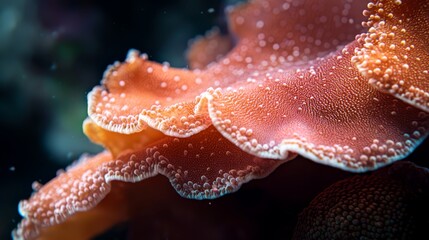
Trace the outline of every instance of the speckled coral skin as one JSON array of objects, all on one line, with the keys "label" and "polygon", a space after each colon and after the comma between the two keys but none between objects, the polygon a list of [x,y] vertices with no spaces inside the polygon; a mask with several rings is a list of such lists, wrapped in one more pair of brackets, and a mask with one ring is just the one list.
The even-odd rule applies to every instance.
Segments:
[{"label": "speckled coral skin", "polygon": [[[48,228],[65,222],[76,213],[91,210],[110,193],[110,181],[138,182],[158,174],[166,176],[177,192],[183,197],[197,199],[213,199],[238,190],[241,185],[253,179],[267,176],[279,165],[300,155],[316,162],[353,172],[364,172],[382,167],[408,156],[429,134],[429,114],[419,101],[407,101],[395,94],[388,94],[376,87],[369,71],[360,61],[374,52],[366,52],[369,37],[386,25],[369,23],[374,17],[367,12],[361,13],[365,8],[373,9],[373,3],[366,5],[367,1],[334,0],[330,1],[305,0],[256,0],[228,9],[231,34],[237,41],[229,53],[220,50],[222,58],[210,63],[205,59],[190,59],[199,69],[180,69],[148,61],[147,56],[131,49],[124,62],[116,62],[106,70],[100,86],[96,86],[88,95],[88,117],[84,125],[85,132],[91,140],[106,147],[107,151],[82,161],[36,191],[29,200],[22,201],[20,211],[26,218],[15,233],[16,238],[37,238],[39,228]],[[394,11],[409,14],[410,2],[388,1],[386,10],[395,3]],[[418,82],[423,81],[419,89],[427,89],[427,79],[417,77]],[[416,68],[423,73],[429,62],[421,62]],[[393,185],[385,194],[395,194],[398,186]],[[416,48],[425,54],[426,45],[416,44]],[[429,30],[427,24],[421,24],[422,30]],[[380,222],[375,218],[371,219],[377,227]],[[359,22],[369,20],[363,25],[372,28],[366,29]],[[427,14],[427,4],[420,10]],[[201,47],[197,43],[191,51]],[[227,49],[226,43],[217,42]],[[398,70],[395,76],[402,76]]]},{"label": "speckled coral skin", "polygon": [[[222,137],[214,128],[211,127],[190,138],[181,139],[173,137],[166,137],[147,145],[144,149],[124,152],[115,158],[107,151],[94,156],[84,156],[74,165],[41,188],[28,200],[20,201],[20,213],[26,217],[13,234],[17,238],[34,239],[45,228],[61,224],[79,212],[86,212],[94,208],[108,195],[117,193],[111,193],[112,182],[116,181],[132,183],[141,181],[159,174],[166,176],[176,191],[185,198],[200,199],[213,199],[238,190],[245,183],[253,179],[265,177],[277,168],[283,161],[268,159],[261,159],[247,154]],[[100,220],[103,224],[107,220],[106,226],[113,224],[108,217]],[[84,213],[82,219],[86,219]]]},{"label": "speckled coral skin", "polygon": [[[339,0],[324,2],[312,0],[300,1],[255,0],[249,3],[228,8],[230,34],[237,39],[234,47],[226,54],[219,48],[222,58],[210,63],[191,57],[192,65],[199,65],[201,69],[179,69],[149,61],[146,55],[131,50],[124,63],[116,63],[106,71],[101,87],[97,85],[88,96],[88,113],[91,120],[105,130],[123,134],[133,134],[149,128],[157,129],[166,135],[182,138],[192,136],[212,125],[227,139],[248,153],[262,158],[279,159],[290,159],[291,153],[297,153],[316,162],[355,172],[363,172],[376,169],[408,156],[428,135],[429,119],[427,112],[416,104],[400,100],[369,84],[369,77],[360,61],[365,58],[365,49],[369,44],[365,36],[372,36],[374,31],[381,31],[385,25],[372,23],[375,17],[368,12],[375,11],[373,4],[362,0],[357,1]],[[383,9],[395,11],[394,19],[386,19],[386,24],[391,25],[411,14],[408,10],[411,3],[386,2]],[[198,40],[190,52],[197,51],[203,43],[217,40],[215,36],[208,34],[206,41]],[[425,55],[425,46],[416,42],[414,52]],[[422,71],[428,67],[426,62],[421,61],[418,65],[409,65]],[[423,82],[421,88],[425,88],[425,78],[409,79],[413,82]],[[228,44],[218,39],[217,44],[228,49]],[[395,76],[410,77],[404,72],[395,72]],[[427,13],[426,5],[419,12]],[[413,37],[412,40],[419,42],[421,37]],[[397,66],[399,62],[392,62],[391,66]],[[423,20],[422,28],[428,28]],[[396,42],[398,35],[391,40]],[[403,26],[409,28],[409,22]]]},{"label": "speckled coral skin", "polygon": [[355,56],[352,60],[371,85],[384,92],[394,95],[400,99],[426,111],[429,111],[429,81],[426,80],[429,76],[429,68],[427,64],[429,57],[429,49],[427,45],[429,22],[429,4],[427,1],[409,0],[404,1],[398,0],[393,1],[380,0],[376,1],[371,1],[368,5],[368,10],[364,10],[364,14],[369,20],[363,23],[365,27],[369,28],[368,32],[359,37],[359,41],[363,43],[361,47],[356,49]]}]

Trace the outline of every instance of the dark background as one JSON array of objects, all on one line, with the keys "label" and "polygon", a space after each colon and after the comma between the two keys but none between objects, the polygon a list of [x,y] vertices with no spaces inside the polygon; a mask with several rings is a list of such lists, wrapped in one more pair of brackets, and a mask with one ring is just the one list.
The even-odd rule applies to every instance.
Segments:
[{"label": "dark background", "polygon": [[[65,167],[84,152],[95,153],[101,149],[89,142],[82,132],[81,125],[86,116],[86,94],[99,82],[106,67],[116,61],[122,61],[131,47],[148,54],[150,59],[159,62],[168,61],[174,67],[186,67],[185,52],[190,39],[203,34],[214,26],[225,27],[223,12],[224,6],[235,1],[179,0],[136,1],[68,0],[61,1],[49,0],[0,0],[0,129],[2,158],[0,162],[0,239],[10,239],[10,232],[21,219],[17,210],[18,202],[29,197],[32,191],[31,185],[35,181],[45,183],[54,177],[57,170]],[[353,174],[300,159],[284,165],[268,178],[248,183],[237,193],[206,203],[220,206],[229,205],[226,209],[234,209],[237,202],[244,202],[238,206],[245,212],[249,212],[250,228],[260,228],[254,238],[261,236],[288,239],[292,233],[297,215],[317,193],[330,184]],[[123,229],[105,234],[98,239],[123,239]],[[422,157],[427,146],[423,146],[412,156],[414,161],[427,165]],[[272,193],[273,189],[282,193],[283,199]],[[264,185],[269,186],[266,192],[259,190]],[[167,239],[160,234],[154,239]],[[199,236],[188,236],[191,240]]]}]

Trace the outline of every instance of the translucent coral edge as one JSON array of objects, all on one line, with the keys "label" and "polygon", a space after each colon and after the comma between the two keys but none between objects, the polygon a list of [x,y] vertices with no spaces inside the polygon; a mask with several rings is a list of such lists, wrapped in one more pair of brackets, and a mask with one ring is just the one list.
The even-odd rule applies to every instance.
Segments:
[{"label": "translucent coral edge", "polygon": [[319,155],[313,151],[308,150],[304,147],[299,147],[307,144],[297,141],[296,143],[280,144],[279,147],[282,151],[291,151],[295,152],[304,157],[320,164],[335,167],[349,172],[358,173],[362,173],[379,169],[392,163],[403,159],[410,155],[413,151],[416,148],[424,141],[424,137],[423,139],[416,141],[405,154],[400,154],[390,158],[384,163],[380,162],[376,162],[373,166],[363,167],[350,167],[343,163],[338,161],[338,158],[331,158],[326,156],[320,157],[316,156]]},{"label": "translucent coral edge", "polygon": [[[131,134],[139,132],[144,130],[148,127],[158,130],[168,136],[183,138],[189,137],[202,131],[206,129],[211,125],[204,122],[199,126],[193,127],[188,129],[182,133],[174,131],[169,128],[164,128],[163,125],[166,120],[159,122],[149,116],[143,113],[149,109],[141,109],[140,113],[136,115],[129,115],[128,117],[136,119],[132,125],[125,125],[115,124],[111,122],[108,124],[103,123],[102,117],[95,113],[94,108],[94,104],[96,100],[95,94],[101,91],[106,90],[103,86],[96,86],[89,93],[87,97],[88,103],[88,115],[97,125],[106,130],[122,134]],[[180,103],[170,105],[162,108],[162,111],[166,111],[171,108],[174,108],[180,105]],[[200,102],[204,100],[200,96],[195,97],[196,105],[202,105]],[[210,88],[201,94],[203,95],[213,88]],[[195,109],[194,114],[198,115]],[[204,114],[207,115],[207,113],[199,112]]]},{"label": "translucent coral edge", "polygon": [[[298,154],[315,162],[331,166],[351,172],[362,172],[374,170],[406,157],[427,137],[427,134],[416,141],[413,141],[406,153],[393,156],[388,158],[387,162],[376,162],[371,166],[359,166],[359,164],[353,165],[346,165],[344,161],[340,161],[341,155],[337,157],[330,157],[321,153],[311,149],[311,143],[305,143],[297,139],[284,139],[278,144],[267,150],[262,150],[240,142],[222,129],[219,125],[215,107],[213,103],[214,101],[222,96],[222,89],[220,88],[215,89],[210,88],[195,98],[196,102],[194,110],[194,113],[198,115],[203,115],[207,114],[215,128],[228,140],[247,153],[257,157],[264,158],[282,160],[289,160],[294,158]],[[146,124],[150,127],[159,130],[168,136],[178,137],[182,138],[189,137],[202,131],[211,125],[204,125],[193,129],[193,131],[187,134],[181,135],[175,134],[171,132],[160,129],[158,124],[148,117],[140,115],[139,116],[140,121]],[[106,130],[112,131],[111,127]],[[100,127],[106,128],[104,125]]]},{"label": "translucent coral edge", "polygon": [[377,89],[386,93],[388,93],[394,96],[398,99],[408,104],[428,113],[429,113],[429,106],[425,105],[425,104],[420,102],[419,99],[412,99],[405,96],[405,94],[402,94],[396,93],[392,90],[388,90],[378,89],[376,85],[369,83],[372,86]]},{"label": "translucent coral edge", "polygon": [[109,131],[114,132],[125,134],[130,134],[134,133],[139,132],[145,129],[147,126],[143,120],[141,120],[140,115],[136,116],[129,115],[131,116],[128,117],[138,117],[137,122],[138,123],[133,126],[126,126],[125,129],[122,125],[114,124],[104,124],[103,122],[97,114],[93,111],[92,107],[95,106],[94,103],[96,100],[94,95],[99,91],[107,90],[102,86],[95,86],[88,94],[87,96],[88,108],[87,110],[89,118],[95,122],[98,125],[104,129]]},{"label": "translucent coral edge", "polygon": [[[95,86],[87,95],[87,101],[88,105],[87,112],[89,117],[98,125],[103,128],[109,131],[125,134],[130,134],[138,132],[144,130],[147,126],[138,115],[137,124],[132,125],[128,126],[128,124],[125,128],[121,125],[115,124],[104,124],[94,111],[96,107],[95,102],[96,99],[95,94],[102,91],[109,91],[105,86],[107,79],[116,69],[120,67],[122,63],[119,61],[115,61],[113,64],[109,65],[103,73],[103,76],[100,82],[101,85]],[[136,58],[140,58],[144,60],[148,60],[148,56],[145,54],[141,54],[138,50],[134,49],[130,49],[126,55],[125,62],[129,63],[135,61]],[[130,115],[127,117],[135,117],[137,116]]]},{"label": "translucent coral edge", "polygon": [[[247,183],[252,180],[256,179],[260,179],[265,177],[269,175],[272,171],[267,171],[266,173],[259,175],[253,174],[253,172],[242,177],[240,181],[235,186],[229,182],[227,182],[222,186],[216,189],[211,188],[207,194],[207,192],[199,191],[192,192],[181,190],[175,183],[175,177],[167,171],[160,167],[158,162],[153,168],[154,171],[146,172],[138,176],[128,177],[120,176],[116,175],[112,176],[105,175],[106,183],[110,183],[112,181],[120,181],[130,183],[136,183],[155,176],[159,174],[164,176],[169,179],[172,186],[178,194],[182,197],[189,199],[202,200],[206,200],[215,199],[223,196],[227,194],[233,193],[239,190],[243,184]],[[273,170],[278,166],[284,162],[280,162]]]},{"label": "translucent coral edge", "polygon": [[[120,181],[130,183],[136,183],[157,175],[160,174],[168,178],[172,186],[180,196],[190,199],[203,200],[218,198],[230,193],[238,191],[242,185],[254,179],[264,178],[277,168],[282,162],[280,161],[269,170],[261,173],[250,170],[233,185],[229,180],[222,182],[222,186],[212,187],[203,191],[195,191],[183,190],[177,187],[182,185],[176,184],[174,174],[170,174],[166,167],[161,167],[160,161],[158,161],[148,168],[148,171],[142,173],[134,176],[126,177],[125,174],[121,175],[116,175],[108,173],[104,174],[105,189],[99,193],[97,198],[93,198],[85,207],[81,207],[73,206],[72,208],[68,208],[66,212],[57,213],[52,217],[48,223],[44,222],[38,222],[29,218],[29,214],[25,209],[26,200],[19,203],[19,212],[24,218],[12,232],[13,239],[33,239],[38,238],[42,229],[65,222],[68,218],[77,213],[90,210],[97,206],[111,191],[111,181]],[[94,174],[102,172],[104,167],[109,163],[105,163],[95,169]],[[26,225],[30,225],[33,229],[29,232],[24,229]],[[77,164],[73,164],[72,168],[81,163],[85,162],[80,159]],[[87,158],[91,156],[85,154],[82,158]],[[109,162],[115,162],[118,158],[112,160]]]},{"label": "translucent coral edge", "polygon": [[272,146],[266,150],[246,144],[241,143],[235,138],[234,138],[221,127],[215,112],[216,110],[213,104],[214,98],[219,98],[222,94],[222,89],[216,89],[213,94],[205,94],[204,96],[207,100],[209,114],[215,128],[228,140],[244,151],[256,157],[281,160],[290,160],[296,157],[298,154],[306,158],[318,163],[338,168],[350,172],[361,173],[378,169],[391,163],[405,158],[409,155],[425,140],[428,135],[428,133],[416,140],[412,140],[408,146],[408,149],[402,153],[387,158],[386,162],[381,162],[377,161],[372,164],[374,165],[362,166],[358,159],[351,163],[346,161],[342,161],[346,156],[342,154],[332,157],[322,151],[315,149],[312,143],[306,142],[293,138],[289,139],[285,138],[281,140],[279,144]]}]

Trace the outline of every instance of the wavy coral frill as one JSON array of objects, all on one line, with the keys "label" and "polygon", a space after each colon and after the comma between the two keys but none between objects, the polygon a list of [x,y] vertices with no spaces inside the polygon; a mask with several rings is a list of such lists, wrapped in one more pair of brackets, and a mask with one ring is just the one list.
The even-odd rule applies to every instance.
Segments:
[{"label": "wavy coral frill", "polygon": [[[375,169],[405,157],[428,135],[428,114],[417,104],[417,108],[372,88],[361,67],[354,67],[359,57],[355,56],[355,51],[362,51],[370,43],[363,43],[362,36],[371,35],[374,29],[385,27],[385,24],[365,23],[371,27],[366,34],[360,23],[365,20],[362,11],[365,7],[365,1],[332,1],[328,3],[317,1],[261,1],[232,7],[229,11],[230,26],[238,40],[237,44],[225,57],[198,70],[173,69],[151,62],[132,51],[124,64],[119,64],[107,71],[102,87],[96,87],[89,95],[89,117],[98,125],[107,130],[124,134],[136,133],[148,126],[156,129],[169,136],[188,137],[201,131],[213,124],[226,138],[248,153],[259,157],[275,159],[287,159],[291,153],[296,152],[309,159],[350,171],[360,172]],[[375,8],[371,2],[364,13],[370,23],[376,17],[368,13]],[[422,39],[418,38],[413,51],[421,55],[417,50],[426,48],[417,43]],[[421,61],[415,68],[426,69],[427,62]],[[407,17],[409,6],[405,4],[402,19]],[[420,84],[427,84],[426,78],[418,77]],[[400,5],[393,8],[397,12],[402,9]],[[208,36],[207,45],[214,36]],[[308,14],[321,17],[308,18]],[[427,14],[427,8],[419,11]],[[386,10],[393,4],[388,2]],[[400,63],[391,63],[394,67]]]},{"label": "wavy coral frill", "polygon": [[[138,182],[158,174],[168,177],[175,190],[183,197],[197,199],[212,199],[238,190],[242,184],[256,178],[265,177],[284,161],[261,159],[250,155],[244,152],[224,138],[212,127],[211,127],[189,138],[181,139],[173,137],[165,137],[137,151],[126,151],[114,159],[109,152],[104,152],[92,157],[83,156],[78,162],[34,193],[30,199],[22,201],[19,208],[22,215],[26,217],[14,233],[16,238],[31,239],[38,236],[42,230],[49,232],[49,227],[60,224],[75,214],[88,211],[98,205],[111,190],[111,182],[116,180],[123,182]],[[103,220],[103,226],[108,227],[120,221],[123,217]],[[103,215],[103,212],[97,211],[96,216]]]},{"label": "wavy coral frill", "polygon": [[[429,128],[428,97],[428,52],[425,42],[427,38],[429,9],[426,2],[421,7],[418,0],[402,1],[367,1],[334,0],[330,1],[308,0],[255,0],[228,9],[229,25],[232,32],[228,39],[215,35],[197,41],[188,53],[193,70],[172,68],[167,64],[160,64],[152,62],[135,50],[131,50],[123,63],[116,62],[106,70],[101,86],[96,86],[88,95],[88,118],[84,124],[84,131],[92,141],[105,147],[108,151],[81,161],[57,177],[20,204],[21,214],[26,217],[15,232],[15,238],[33,239],[41,232],[97,205],[111,190],[112,181],[125,182],[137,182],[158,174],[166,175],[175,189],[181,196],[198,199],[211,199],[235,191],[244,183],[252,179],[266,176],[282,163],[295,157],[299,154],[316,162],[355,172],[363,172],[376,169],[406,157],[427,137]],[[209,49],[207,58],[201,57],[199,50],[209,47],[217,43],[223,49]],[[235,41],[234,47],[226,54],[231,40]],[[414,5],[419,5],[418,11],[412,11]],[[119,216],[111,222],[120,220],[124,216]]]},{"label": "wavy coral frill", "polygon": [[428,64],[429,58],[429,48],[427,42],[429,35],[429,3],[426,1],[410,0],[402,1],[390,1],[381,0],[369,2],[368,9],[364,13],[369,19],[363,24],[369,28],[368,32],[359,37],[362,46],[356,49],[355,56],[353,60],[356,64],[361,73],[368,81],[371,85],[384,92],[389,93],[408,103],[425,111],[429,111],[429,68]]}]

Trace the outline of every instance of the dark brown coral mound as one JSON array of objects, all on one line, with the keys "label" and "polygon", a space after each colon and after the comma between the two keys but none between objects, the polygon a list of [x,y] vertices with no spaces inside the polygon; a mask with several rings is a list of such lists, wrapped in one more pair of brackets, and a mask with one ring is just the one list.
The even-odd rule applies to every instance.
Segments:
[{"label": "dark brown coral mound", "polygon": [[390,167],[367,175],[359,175],[343,180],[332,185],[319,194],[300,215],[295,231],[293,239],[343,239],[428,239],[428,235],[424,235],[425,227],[429,227],[429,207],[427,203],[429,199],[429,170],[419,167],[409,162],[398,162]]}]

